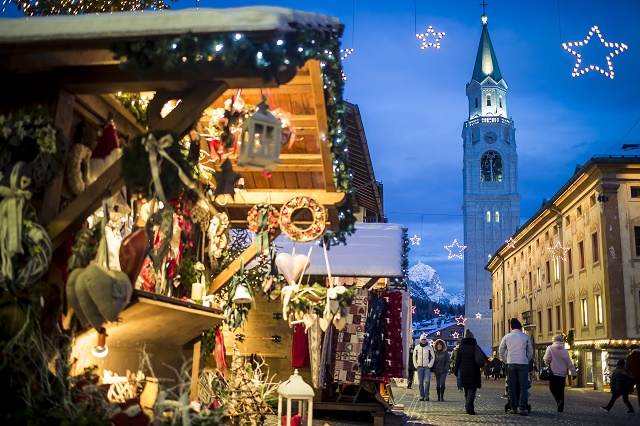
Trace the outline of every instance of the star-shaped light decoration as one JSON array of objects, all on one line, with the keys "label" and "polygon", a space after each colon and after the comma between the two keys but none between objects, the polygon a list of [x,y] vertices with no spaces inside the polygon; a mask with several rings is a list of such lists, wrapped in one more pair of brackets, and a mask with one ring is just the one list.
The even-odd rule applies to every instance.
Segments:
[{"label": "star-shaped light decoration", "polygon": [[505,241],[507,247],[512,249],[515,248],[515,241],[512,237]]},{"label": "star-shaped light decoration", "polygon": [[437,308],[434,309],[434,314],[437,315],[441,314],[440,313],[440,310]]},{"label": "star-shaped light decoration", "polygon": [[[614,73],[613,66],[611,61],[612,57],[617,55],[628,49],[627,45],[623,43],[606,42],[597,26],[593,25],[590,30],[587,37],[582,41],[562,43],[562,47],[574,55],[577,59],[572,72],[572,77],[577,77],[586,73],[592,70],[595,70],[612,79],[614,78]],[[601,42],[606,47],[611,49],[610,53],[606,56],[608,71],[596,65],[589,64],[580,69],[582,60],[582,55],[575,50],[575,48],[587,45],[594,32],[597,34]]]},{"label": "star-shaped light decoration", "polygon": [[416,308],[416,306],[411,306],[411,310],[412,314],[415,314]]},{"label": "star-shaped light decoration", "polygon": [[[445,37],[445,32],[438,32],[436,33],[432,26],[429,26],[426,32],[422,33],[416,34],[416,37],[422,41],[421,49],[425,49],[429,47],[434,47],[438,49],[441,48],[440,41],[444,35]],[[427,43],[427,38],[432,33],[436,41]]]},{"label": "star-shaped light decoration", "polygon": [[[347,49],[341,49],[340,52],[341,58],[340,56],[341,61],[343,61],[350,55],[354,52],[354,49],[353,48],[349,48]],[[342,69],[342,80],[346,82],[347,78]]]},{"label": "star-shaped light decoration", "polygon": [[463,315],[459,315],[461,316],[455,318],[456,322],[456,325],[463,325],[463,327],[466,323],[467,319],[466,317],[465,319]]},{"label": "star-shaped light decoration", "polygon": [[475,315],[477,319],[481,319],[482,318],[482,314],[479,312],[477,313],[475,314],[477,315]]},{"label": "star-shaped light decoration", "polygon": [[569,249],[562,246],[558,240],[555,245],[552,247],[547,247],[547,249],[551,254],[554,260],[560,258],[564,261],[565,259],[566,261],[566,253]]},{"label": "star-shaped light decoration", "polygon": [[436,330],[436,335],[439,336],[441,335],[441,331],[439,329],[437,332]]},{"label": "star-shaped light decoration", "polygon": [[[448,255],[448,259],[457,258],[462,259],[463,257],[463,250],[467,248],[467,246],[462,246],[458,244],[457,239],[454,239],[453,243],[452,244],[448,246],[444,246],[445,249],[448,250],[449,254]],[[452,251],[453,247],[457,247],[457,249],[453,250]],[[454,253],[457,251],[459,253]]]},{"label": "star-shaped light decoration", "polygon": [[221,172],[214,172],[213,177],[216,182],[216,186],[214,192],[214,198],[221,194],[227,194],[234,198],[235,192],[234,188],[235,184],[242,176],[238,174],[233,170],[231,162],[227,159],[221,165]]},{"label": "star-shaped light decoration", "polygon": [[421,238],[414,234],[414,235],[411,239],[410,237],[411,245],[420,245]]},{"label": "star-shaped light decoration", "polygon": [[454,332],[453,334],[452,332],[452,336],[454,339],[458,339],[460,335],[458,332]]}]

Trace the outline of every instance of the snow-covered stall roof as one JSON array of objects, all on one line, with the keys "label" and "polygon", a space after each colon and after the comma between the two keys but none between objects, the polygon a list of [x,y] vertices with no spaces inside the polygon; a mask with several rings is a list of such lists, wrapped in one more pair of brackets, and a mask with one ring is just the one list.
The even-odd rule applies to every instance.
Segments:
[{"label": "snow-covered stall roof", "polygon": [[221,9],[201,8],[196,9],[141,11],[89,14],[80,15],[13,18],[0,18],[0,42],[15,42],[54,41],[58,39],[76,40],[102,38],[138,37],[148,35],[169,35],[189,32],[197,34],[202,33],[261,31],[279,30],[284,32],[302,28],[323,31],[339,30],[340,23],[338,18],[311,12],[306,12],[279,7],[259,6]]},{"label": "snow-covered stall roof", "polygon": [[[327,252],[332,276],[353,277],[403,277],[404,231],[403,225],[383,223],[356,223],[356,232],[347,238],[347,245],[340,245],[332,247]],[[279,252],[290,253],[295,249],[295,253],[307,255],[312,246],[311,263],[305,274],[310,275],[328,275],[322,247],[316,241],[305,243],[295,242],[283,235],[279,235],[274,242]]]}]

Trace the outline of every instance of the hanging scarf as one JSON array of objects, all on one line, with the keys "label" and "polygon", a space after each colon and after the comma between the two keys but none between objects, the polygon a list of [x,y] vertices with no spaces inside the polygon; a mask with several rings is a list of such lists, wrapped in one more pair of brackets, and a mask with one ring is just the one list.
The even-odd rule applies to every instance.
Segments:
[{"label": "hanging scarf", "polygon": [[258,218],[256,244],[256,250],[258,255],[262,254],[263,252],[268,251],[269,247],[268,217],[269,209],[268,207],[261,207],[259,213]]},{"label": "hanging scarf", "polygon": [[17,254],[23,254],[22,241],[22,216],[25,199],[31,199],[31,192],[26,189],[31,184],[31,179],[25,176],[20,176],[20,172],[25,162],[17,162],[12,169],[10,177],[10,187],[0,186],[0,195],[3,199],[0,202],[0,251],[2,267],[1,274],[11,281],[14,277],[13,264],[13,257]]}]

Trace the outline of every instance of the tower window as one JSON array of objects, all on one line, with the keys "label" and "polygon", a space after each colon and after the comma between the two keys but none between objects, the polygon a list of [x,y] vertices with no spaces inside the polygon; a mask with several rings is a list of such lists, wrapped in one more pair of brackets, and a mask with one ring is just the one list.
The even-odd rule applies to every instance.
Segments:
[{"label": "tower window", "polygon": [[489,224],[491,221],[491,213],[492,212],[488,211],[486,213],[486,219]]},{"label": "tower window", "polygon": [[482,155],[481,162],[481,182],[502,182],[502,163],[501,156],[497,152],[493,151],[487,151]]},{"label": "tower window", "polygon": [[486,99],[486,106],[490,106],[492,105],[491,102],[491,95],[489,94],[487,94]]},{"label": "tower window", "polygon": [[499,96],[499,107],[502,108],[502,96]]},{"label": "tower window", "polygon": [[478,108],[478,97],[475,97],[475,108]]},{"label": "tower window", "polygon": [[495,213],[495,222],[498,223],[500,222],[500,214],[497,210]]}]

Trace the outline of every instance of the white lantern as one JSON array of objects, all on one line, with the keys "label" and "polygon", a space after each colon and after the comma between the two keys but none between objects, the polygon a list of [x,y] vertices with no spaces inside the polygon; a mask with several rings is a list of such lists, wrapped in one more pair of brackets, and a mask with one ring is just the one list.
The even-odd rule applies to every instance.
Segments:
[{"label": "white lantern", "polygon": [[236,288],[233,298],[232,297],[232,302],[236,304],[242,304],[251,303],[253,300],[250,293],[248,289],[245,285],[239,284]]},{"label": "white lantern", "polygon": [[270,171],[277,166],[280,162],[279,158],[281,146],[282,132],[281,122],[268,111],[268,105],[263,101],[258,105],[255,113],[244,121],[241,126],[242,132],[240,138],[240,149],[237,166],[248,167],[254,167],[261,170]]},{"label": "white lantern", "polygon": [[313,421],[313,404],[314,392],[311,386],[305,383],[296,368],[293,375],[286,381],[280,384],[278,388],[279,399],[278,404],[278,425],[282,425],[283,403],[283,398],[286,398],[286,416],[287,422],[284,426],[292,426],[292,402],[298,401],[298,413],[301,417],[301,425],[311,426]]}]

